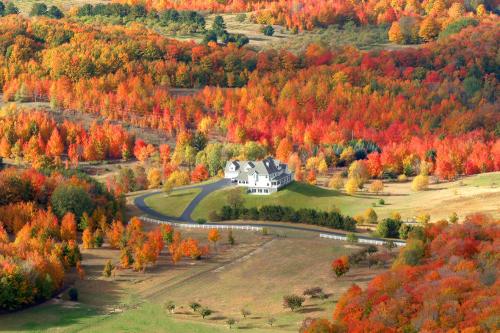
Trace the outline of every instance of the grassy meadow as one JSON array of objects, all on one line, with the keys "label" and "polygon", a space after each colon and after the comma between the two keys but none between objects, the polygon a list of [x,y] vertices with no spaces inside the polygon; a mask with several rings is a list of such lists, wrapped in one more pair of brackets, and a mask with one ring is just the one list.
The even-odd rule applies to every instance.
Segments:
[{"label": "grassy meadow", "polygon": [[[278,231],[271,228],[268,235],[244,231],[233,231],[236,245],[230,246],[227,240],[227,232],[223,232],[216,248],[212,245],[210,255],[201,261],[185,259],[175,265],[171,263],[169,254],[165,250],[161,255],[157,266],[148,268],[145,273],[119,269],[115,277],[106,278],[101,275],[105,262],[110,258],[115,264],[119,259],[119,251],[106,247],[82,251],[86,279],[74,281],[74,285],[79,291],[79,302],[69,302],[66,293],[45,303],[16,313],[0,315],[1,332],[136,332],[140,331],[177,333],[182,332],[224,332],[228,330],[227,321],[230,317],[236,320],[234,327],[253,333],[276,332],[296,332],[306,317],[330,317],[338,297],[354,282],[364,287],[372,277],[381,272],[384,268],[355,267],[342,278],[335,278],[330,267],[331,261],[338,256],[354,252],[358,246],[320,238],[316,234],[296,231]],[[294,312],[283,308],[282,297],[289,294],[302,294],[304,290],[312,287],[320,287],[330,296],[325,300],[307,298],[303,308]],[[207,244],[206,231],[182,229],[183,237],[192,237],[199,240],[201,244]],[[188,307],[191,302],[196,302],[212,310],[213,314],[204,319]],[[177,306],[173,314],[164,309],[164,303],[173,301]],[[243,319],[241,309],[247,309],[251,314]],[[274,318],[273,327],[269,323],[270,318]]]}]

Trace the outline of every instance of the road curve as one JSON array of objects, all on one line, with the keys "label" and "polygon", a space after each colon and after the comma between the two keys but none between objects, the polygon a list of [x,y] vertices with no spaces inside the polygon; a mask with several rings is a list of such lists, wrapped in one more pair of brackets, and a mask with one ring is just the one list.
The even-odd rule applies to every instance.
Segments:
[{"label": "road curve", "polygon": [[156,191],[145,194],[139,196],[134,199],[134,205],[144,212],[148,215],[156,219],[190,223],[194,222],[191,216],[193,212],[196,207],[206,196],[215,191],[231,185],[230,180],[226,179],[222,179],[212,183],[188,186],[181,187],[173,190],[173,191],[195,188],[201,188],[201,192],[191,201],[184,211],[180,217],[174,217],[162,214],[152,209],[146,205],[145,200],[147,198],[162,192],[161,190]]},{"label": "road curve", "polygon": [[[198,204],[209,194],[215,191],[232,185],[228,179],[223,179],[216,182],[207,184],[187,186],[175,189],[174,191],[192,188],[201,188],[202,190],[191,202],[180,217],[173,217],[157,212],[146,205],[145,200],[148,197],[160,193],[160,190],[137,196],[134,200],[135,207],[137,207],[147,215],[157,220],[168,222],[186,223],[187,224],[195,222],[191,217],[192,213]],[[268,223],[253,223],[247,225],[252,226],[270,228],[275,228],[300,231],[319,233],[328,235],[345,236],[346,233],[325,230],[306,227],[284,225]],[[357,234],[358,239],[368,240],[387,241],[387,239],[365,236]],[[244,226],[246,224],[226,223],[222,222],[217,224],[240,226]],[[405,243],[405,240],[395,239],[394,241]]]}]

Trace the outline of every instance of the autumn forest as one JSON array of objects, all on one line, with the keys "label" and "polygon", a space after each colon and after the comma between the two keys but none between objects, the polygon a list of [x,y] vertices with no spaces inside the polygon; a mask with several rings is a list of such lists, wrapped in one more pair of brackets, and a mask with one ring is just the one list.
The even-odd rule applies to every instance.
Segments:
[{"label": "autumn forest", "polygon": [[[499,242],[500,102],[499,2],[492,0],[408,0],[404,1],[286,0],[153,0],[79,1],[69,5],[63,1],[29,3],[0,1],[0,322],[8,321],[12,331],[27,328],[22,311],[50,311],[54,297],[86,307],[97,317],[112,307],[121,307],[117,318],[127,318],[150,306],[168,319],[157,326],[129,326],[138,331],[181,332],[215,332],[242,327],[252,332],[493,332],[499,330]],[[293,176],[293,184],[260,200],[224,181],[226,163],[232,160],[258,161],[271,156],[286,164]],[[277,261],[292,254],[287,242],[315,258],[306,269],[287,273],[291,279],[266,281],[266,262],[258,262],[262,250]],[[102,288],[105,282],[123,294],[137,295],[141,301],[110,300],[96,306],[85,291]],[[235,286],[244,266],[254,261],[262,294]],[[289,293],[275,309],[265,283],[287,285]],[[372,44],[353,34],[356,28],[382,35],[386,43]],[[57,322],[42,330],[84,331],[90,327]],[[215,295],[203,290],[207,279],[227,298],[217,303]],[[335,44],[332,27],[357,44]],[[100,331],[120,331],[115,321],[103,321]],[[203,278],[214,272],[232,273],[231,278]],[[281,41],[310,41],[292,49]],[[298,278],[309,268],[318,272],[314,278]],[[336,240],[318,239],[318,232],[335,234]],[[170,286],[171,294],[164,294],[161,284]],[[141,312],[145,323],[153,320]]]}]

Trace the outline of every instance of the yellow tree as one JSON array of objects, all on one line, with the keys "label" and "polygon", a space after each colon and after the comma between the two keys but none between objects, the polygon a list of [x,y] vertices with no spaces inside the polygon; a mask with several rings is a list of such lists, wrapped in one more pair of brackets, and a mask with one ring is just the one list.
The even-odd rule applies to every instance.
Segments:
[{"label": "yellow tree", "polygon": [[361,161],[357,160],[359,161],[354,161],[350,166],[348,172],[349,179],[350,178],[355,178],[358,182],[358,186],[362,186],[369,178],[369,174],[365,162]]},{"label": "yellow tree", "polygon": [[393,22],[390,29],[388,33],[388,37],[390,41],[394,43],[401,44],[403,43],[404,39],[399,23],[396,21],[394,22]]},{"label": "yellow tree", "polygon": [[440,31],[440,26],[434,16],[430,15],[429,14],[422,22],[420,26],[419,32],[419,36],[426,41],[430,41],[436,38],[438,35]]},{"label": "yellow tree", "polygon": [[360,185],[360,184],[359,180],[354,177],[349,177],[345,185],[345,191],[349,194],[355,194],[358,189]]},{"label": "yellow tree", "polygon": [[378,194],[379,193],[383,191],[384,187],[383,182],[380,180],[374,180],[370,185],[369,189],[370,191],[370,192]]},{"label": "yellow tree", "polygon": [[344,182],[342,178],[341,174],[336,174],[334,175],[333,175],[328,184],[328,187],[331,188],[338,190],[342,188],[344,186]]},{"label": "yellow tree", "polygon": [[152,168],[148,170],[147,179],[148,177],[149,188],[156,188],[160,186],[161,182],[161,171],[157,168]]},{"label": "yellow tree", "polygon": [[50,157],[60,157],[64,150],[64,146],[62,140],[62,139],[57,128],[54,128],[46,146],[46,155]]}]

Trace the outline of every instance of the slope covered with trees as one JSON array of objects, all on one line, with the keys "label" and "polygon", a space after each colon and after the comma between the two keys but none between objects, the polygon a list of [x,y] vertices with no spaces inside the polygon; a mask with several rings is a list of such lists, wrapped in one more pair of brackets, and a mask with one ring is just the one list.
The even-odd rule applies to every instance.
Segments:
[{"label": "slope covered with trees", "polygon": [[464,332],[492,332],[498,330],[498,317],[500,284],[497,278],[499,261],[498,252],[499,222],[487,216],[478,214],[470,216],[461,224],[450,225],[445,222],[439,222],[414,230],[410,235],[407,246],[402,249],[391,270],[374,278],[364,291],[354,284],[340,299],[334,312],[334,323],[319,319],[303,332],[446,332],[456,330]]},{"label": "slope covered with trees", "polygon": [[13,310],[48,299],[63,286],[65,273],[75,267],[79,274],[84,274],[80,264],[81,260],[77,231],[88,228],[87,224],[92,221],[100,225],[94,229],[104,228],[116,217],[121,218],[122,204],[98,183],[86,177],[68,174],[64,175],[58,172],[52,172],[47,175],[31,169],[21,171],[13,169],[7,169],[0,172],[0,255],[0,312]]},{"label": "slope covered with trees", "polygon": [[[230,44],[223,46],[211,42],[206,45],[171,40],[139,26],[121,27],[113,26],[99,27],[42,18],[31,20],[12,15],[1,19],[0,76],[4,100],[34,101],[47,98],[53,106],[99,114],[108,119],[119,119],[139,126],[159,128],[178,140],[175,155],[176,164],[204,164],[212,176],[221,169],[210,166],[205,155],[195,156],[204,148],[186,144],[199,133],[243,145],[249,144],[262,150],[257,155],[273,154],[295,166],[306,166],[311,179],[329,167],[348,165],[355,160],[365,159],[371,177],[394,177],[402,173],[408,176],[419,174],[425,161],[427,173],[434,173],[443,179],[454,179],[457,175],[500,170],[498,130],[499,116],[496,95],[498,88],[498,23],[494,20],[486,21],[416,49],[364,52],[349,48],[331,50],[312,44],[301,54],[271,50],[257,52]],[[191,96],[172,96],[169,87],[204,87],[203,91]],[[18,140],[10,134],[7,140],[11,150]],[[113,157],[120,153],[117,145],[108,153]],[[95,146],[99,155],[107,152]],[[181,149],[192,146],[189,154]]]},{"label": "slope covered with trees", "polygon": [[173,8],[217,12],[252,12],[252,20],[261,24],[273,24],[282,25],[295,30],[310,30],[316,27],[324,27],[334,24],[344,25],[349,20],[361,25],[372,24],[393,24],[394,32],[397,28],[400,34],[416,37],[415,42],[420,38],[424,40],[436,37],[440,30],[454,20],[464,17],[468,13],[475,13],[479,16],[485,15],[487,11],[496,11],[498,3],[493,0],[472,2],[468,1],[434,1],[422,0],[388,1],[373,0],[367,1],[319,0],[269,0],[265,1],[253,0],[230,0],[226,1],[208,0],[186,0],[180,1],[158,0],[147,1],[137,0],[116,0],[120,2],[131,4],[143,4],[147,7],[162,10]]}]

